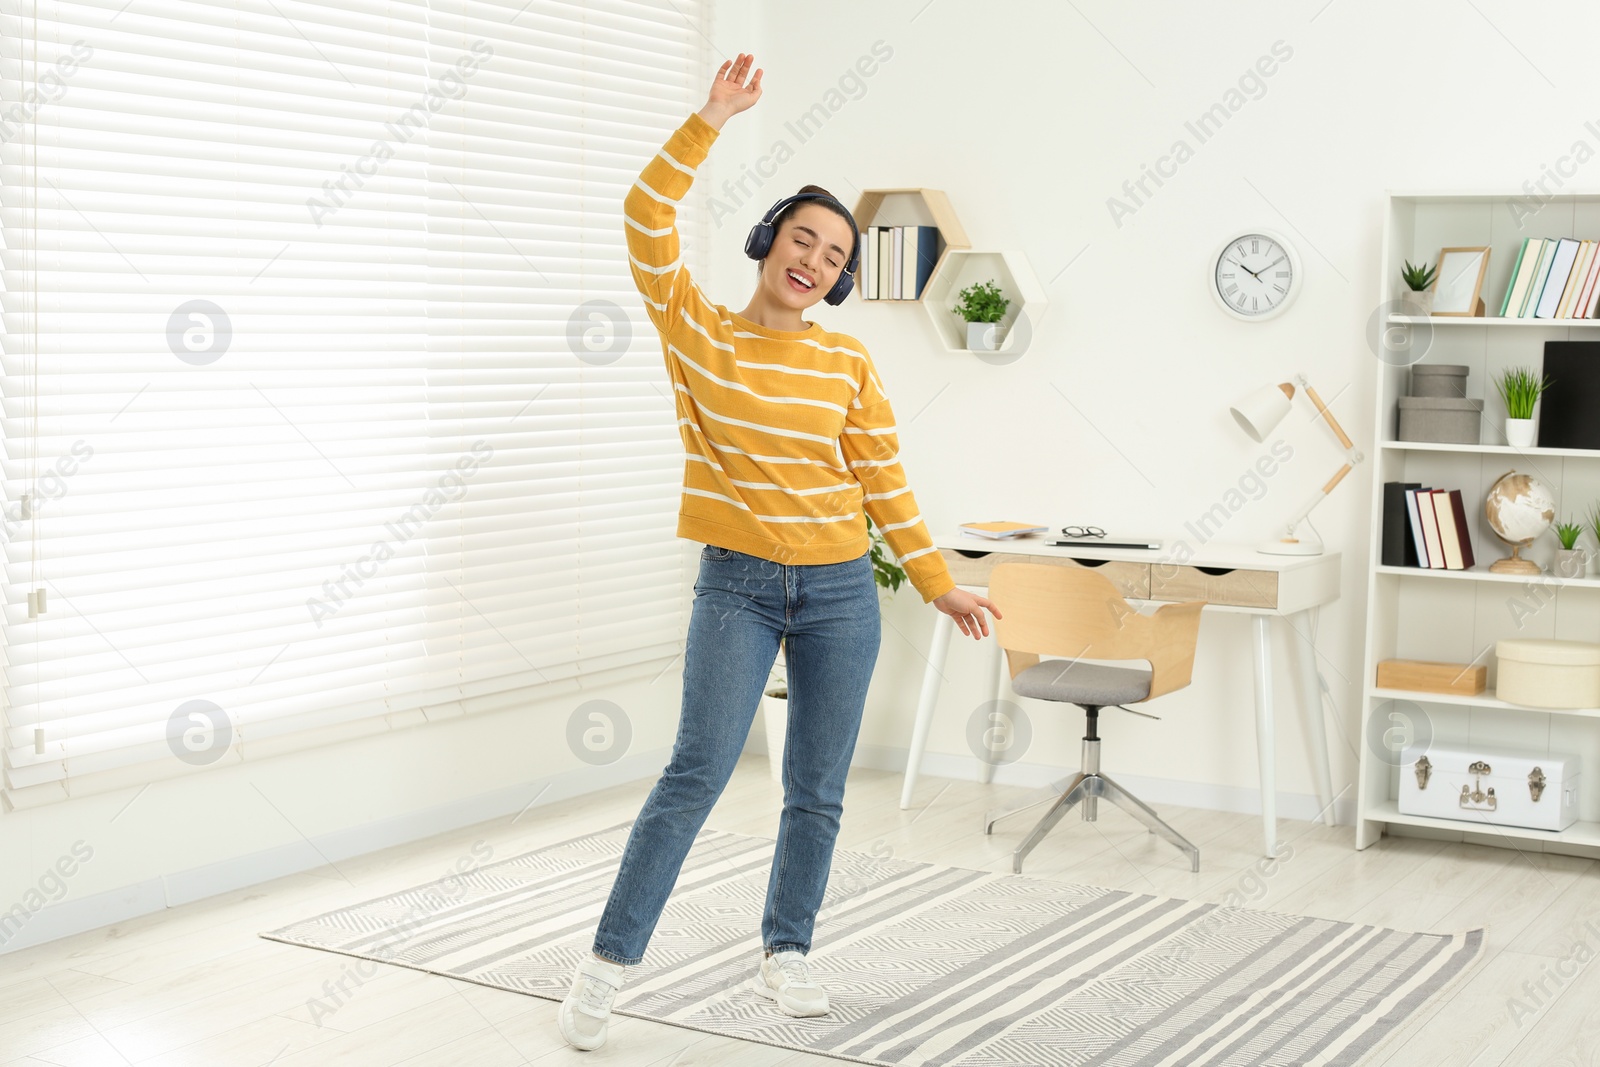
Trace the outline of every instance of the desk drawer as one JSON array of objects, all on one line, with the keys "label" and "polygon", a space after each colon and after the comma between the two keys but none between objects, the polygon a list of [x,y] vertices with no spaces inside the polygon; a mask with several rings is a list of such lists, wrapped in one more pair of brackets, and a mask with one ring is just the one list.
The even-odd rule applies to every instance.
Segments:
[{"label": "desk drawer", "polygon": [[1167,563],[1157,563],[1152,566],[1150,576],[1151,600],[1180,602],[1202,599],[1210,604],[1275,609],[1278,601],[1278,574],[1274,571],[1183,566]]},{"label": "desk drawer", "polygon": [[1123,597],[1130,599],[1149,599],[1151,574],[1149,563],[1123,561],[1077,560],[1069,557],[1047,556],[992,551],[977,558],[969,558],[960,550],[940,549],[955,582],[960,585],[988,586],[990,572],[1002,561],[1091,568],[1109,578]]}]

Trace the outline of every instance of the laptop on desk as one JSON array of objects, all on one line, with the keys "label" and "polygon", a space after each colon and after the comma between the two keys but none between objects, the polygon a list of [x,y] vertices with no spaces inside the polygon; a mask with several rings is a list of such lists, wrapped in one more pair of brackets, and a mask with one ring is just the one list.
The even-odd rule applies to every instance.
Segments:
[{"label": "laptop on desk", "polygon": [[1163,545],[1163,539],[1115,536],[1109,534],[1105,536],[1087,537],[1061,537],[1045,542],[1052,547],[1073,547],[1151,550],[1159,550]]}]

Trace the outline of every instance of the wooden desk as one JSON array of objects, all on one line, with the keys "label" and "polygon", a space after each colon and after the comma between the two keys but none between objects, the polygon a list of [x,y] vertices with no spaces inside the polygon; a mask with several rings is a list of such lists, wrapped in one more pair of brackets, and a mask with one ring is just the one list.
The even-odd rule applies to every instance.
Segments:
[{"label": "wooden desk", "polygon": [[[1314,556],[1281,556],[1259,553],[1250,545],[1206,544],[1181,565],[1171,543],[1159,550],[1145,550],[1050,547],[1043,535],[994,542],[954,532],[934,539],[958,585],[980,594],[987,589],[989,572],[1000,562],[1012,561],[1094,567],[1111,579],[1127,599],[1138,602],[1207,601],[1206,613],[1239,613],[1251,616],[1257,737],[1265,855],[1276,856],[1275,721],[1276,699],[1270,641],[1270,620],[1283,615],[1293,631],[1301,684],[1301,702],[1313,748],[1318,793],[1327,825],[1334,825],[1331,771],[1313,649],[1310,642],[1310,610],[1338,598],[1341,560],[1337,552]],[[938,612],[916,713],[900,807],[909,808],[937,701],[954,621]],[[993,689],[997,700],[1012,699],[1004,656],[990,628],[993,651]],[[993,762],[979,759],[979,781],[992,779]]]}]

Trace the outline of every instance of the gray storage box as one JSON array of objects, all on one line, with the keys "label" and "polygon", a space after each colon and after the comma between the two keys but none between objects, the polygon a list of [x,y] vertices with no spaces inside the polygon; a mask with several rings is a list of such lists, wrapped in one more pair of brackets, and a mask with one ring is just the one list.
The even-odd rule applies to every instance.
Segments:
[{"label": "gray storage box", "polygon": [[1466,379],[1470,369],[1465,365],[1435,364],[1416,364],[1411,369],[1410,395],[1414,397],[1443,397],[1464,398],[1466,394]]},{"label": "gray storage box", "polygon": [[1398,397],[1398,441],[1470,444],[1480,444],[1480,430],[1484,400],[1443,397]]}]

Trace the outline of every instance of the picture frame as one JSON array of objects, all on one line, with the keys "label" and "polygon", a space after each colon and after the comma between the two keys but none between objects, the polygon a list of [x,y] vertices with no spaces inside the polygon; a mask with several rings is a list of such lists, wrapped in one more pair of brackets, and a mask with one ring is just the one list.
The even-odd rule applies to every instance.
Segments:
[{"label": "picture frame", "polygon": [[1486,276],[1491,248],[1487,246],[1442,248],[1439,255],[1437,272],[1432,289],[1434,296],[1431,314],[1437,316],[1483,317],[1484,307],[1481,292]]}]

